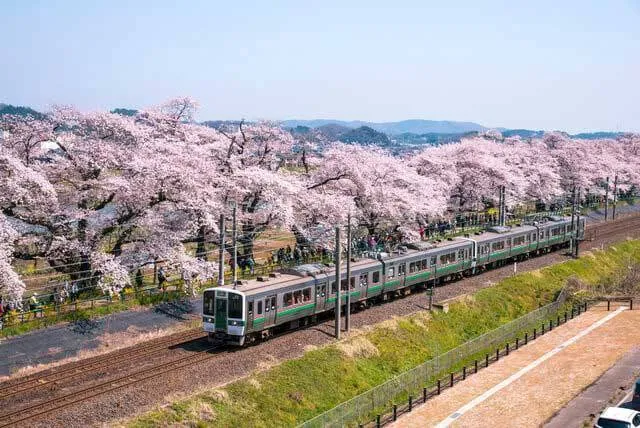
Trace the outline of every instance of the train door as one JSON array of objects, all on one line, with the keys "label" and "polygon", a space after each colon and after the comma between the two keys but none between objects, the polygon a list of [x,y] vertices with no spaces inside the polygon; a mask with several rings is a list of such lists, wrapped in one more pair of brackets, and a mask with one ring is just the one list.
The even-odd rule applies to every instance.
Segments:
[{"label": "train door", "polygon": [[327,281],[316,282],[316,312],[320,312],[324,310],[325,306],[326,297],[327,291]]},{"label": "train door", "polygon": [[224,291],[216,291],[215,300],[215,326],[216,330],[227,330],[227,293]]},{"label": "train door", "polygon": [[275,323],[277,303],[276,305],[276,295],[270,295],[272,296],[267,296],[264,300],[265,321],[265,325],[269,326]]},{"label": "train door", "polygon": [[247,303],[247,329],[250,330],[253,328],[254,312],[254,308],[255,302],[251,301]]}]

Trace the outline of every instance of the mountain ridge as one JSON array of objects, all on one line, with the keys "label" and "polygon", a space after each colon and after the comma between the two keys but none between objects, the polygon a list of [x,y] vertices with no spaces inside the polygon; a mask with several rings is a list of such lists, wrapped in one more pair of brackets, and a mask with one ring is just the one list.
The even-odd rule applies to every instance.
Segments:
[{"label": "mountain ridge", "polygon": [[327,125],[338,125],[353,129],[360,128],[364,126],[390,135],[397,135],[407,133],[419,134],[436,133],[442,134],[447,133],[455,133],[480,132],[490,129],[474,122],[450,121],[439,121],[419,119],[410,119],[393,122],[371,122],[355,120],[353,121],[346,121],[327,119],[316,119],[308,120],[291,119],[279,122],[286,128],[294,128],[298,126],[313,128],[318,128]]}]

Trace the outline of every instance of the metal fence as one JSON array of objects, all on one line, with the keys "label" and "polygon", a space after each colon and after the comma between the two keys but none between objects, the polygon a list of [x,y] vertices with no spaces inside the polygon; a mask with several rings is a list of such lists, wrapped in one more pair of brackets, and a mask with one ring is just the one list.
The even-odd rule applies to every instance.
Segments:
[{"label": "metal fence", "polygon": [[356,425],[359,420],[371,416],[378,410],[389,406],[392,401],[398,397],[412,395],[417,396],[425,385],[432,385],[436,380],[465,362],[489,349],[493,350],[506,342],[514,340],[518,333],[530,328],[558,312],[566,300],[567,293],[564,288],[559,294],[554,302],[529,313],[496,329],[484,334],[399,375],[394,378],[319,415],[298,426],[305,428],[328,427],[339,427],[351,425]]}]

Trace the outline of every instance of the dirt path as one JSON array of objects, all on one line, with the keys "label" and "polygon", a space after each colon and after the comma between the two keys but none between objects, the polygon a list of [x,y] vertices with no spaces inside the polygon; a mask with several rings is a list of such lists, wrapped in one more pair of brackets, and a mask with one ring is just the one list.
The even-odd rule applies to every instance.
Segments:
[{"label": "dirt path", "polygon": [[[393,427],[420,427],[435,426],[443,422],[452,422],[451,426],[469,427],[492,426],[539,426],[543,424],[576,395],[596,380],[630,349],[640,345],[640,330],[635,327],[640,320],[640,311],[624,311],[616,315],[601,308],[592,310],[545,335],[451,389],[446,390],[442,395],[433,399],[398,421]],[[580,333],[590,328],[594,329],[580,338]],[[602,325],[592,327],[596,322],[605,321]],[[576,421],[576,426],[580,426],[583,421]],[[522,369],[533,365],[529,371]]]}]

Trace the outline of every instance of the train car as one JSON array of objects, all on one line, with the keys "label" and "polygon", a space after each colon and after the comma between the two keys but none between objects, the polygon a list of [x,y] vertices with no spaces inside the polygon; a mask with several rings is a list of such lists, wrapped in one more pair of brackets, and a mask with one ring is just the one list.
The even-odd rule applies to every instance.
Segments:
[{"label": "train car", "polygon": [[[392,254],[378,254],[376,258],[365,258],[352,263],[350,279],[346,277],[346,269],[342,267],[340,280],[341,304],[345,304],[348,292],[352,305],[364,307],[372,300],[383,300],[395,294],[401,294],[413,288],[446,281],[453,278],[477,273],[485,269],[498,266],[508,261],[518,260],[565,246],[575,237],[581,238],[584,230],[584,219],[574,223],[574,231],[570,218],[554,217],[540,223],[510,227],[495,227],[481,233],[454,238],[435,244],[422,242],[401,247]],[[318,315],[335,309],[338,285],[335,279],[335,267],[319,264],[306,264],[247,281],[240,281],[234,286],[208,288],[203,293],[203,327],[211,339],[242,346],[249,342],[267,338],[276,332],[315,322]]]}]

